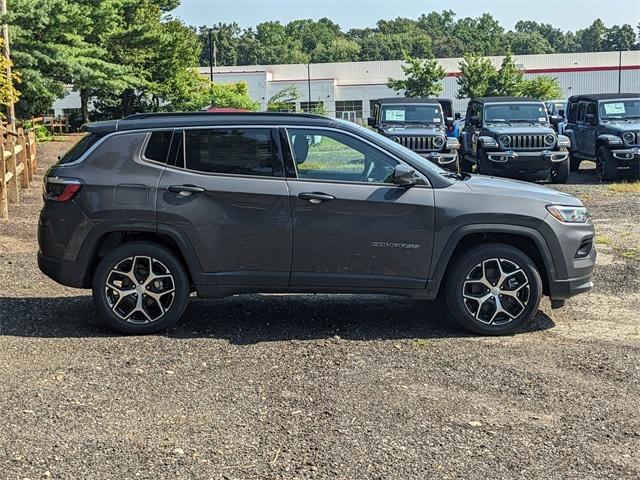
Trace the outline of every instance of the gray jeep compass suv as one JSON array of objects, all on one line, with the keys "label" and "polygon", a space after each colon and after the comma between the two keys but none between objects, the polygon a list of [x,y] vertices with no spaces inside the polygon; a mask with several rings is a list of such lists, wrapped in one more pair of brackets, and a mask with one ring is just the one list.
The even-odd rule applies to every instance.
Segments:
[{"label": "gray jeep compass suv", "polygon": [[182,316],[192,291],[205,298],[256,292],[383,293],[431,300],[442,293],[455,319],[469,329],[480,334],[505,334],[533,318],[543,294],[549,296],[555,309],[571,296],[589,290],[596,254],[593,243],[594,229],[586,209],[577,198],[544,187],[526,183],[446,171],[398,143],[352,123],[312,115],[191,113],[187,114],[145,114],[87,125],[88,134],[44,175],[44,204],[39,223],[39,266],[43,272],[63,285],[92,289],[97,309],[112,327],[124,333],[150,333],[165,329]]}]

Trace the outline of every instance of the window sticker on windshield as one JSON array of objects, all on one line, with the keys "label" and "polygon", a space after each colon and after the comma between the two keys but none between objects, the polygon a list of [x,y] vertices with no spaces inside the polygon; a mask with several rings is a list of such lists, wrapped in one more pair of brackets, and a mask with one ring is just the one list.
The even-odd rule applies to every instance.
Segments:
[{"label": "window sticker on windshield", "polygon": [[405,121],[405,111],[403,110],[386,110],[385,113],[385,120],[388,121]]},{"label": "window sticker on windshield", "polygon": [[544,117],[539,117],[538,120],[540,122],[545,122],[546,120],[546,118]]},{"label": "window sticker on windshield", "polygon": [[436,117],[434,117],[433,120],[434,123],[440,123],[440,118]]},{"label": "window sticker on windshield", "polygon": [[604,104],[605,113],[609,115],[616,114],[625,114],[625,107],[624,103],[620,102],[621,103],[608,103]]}]

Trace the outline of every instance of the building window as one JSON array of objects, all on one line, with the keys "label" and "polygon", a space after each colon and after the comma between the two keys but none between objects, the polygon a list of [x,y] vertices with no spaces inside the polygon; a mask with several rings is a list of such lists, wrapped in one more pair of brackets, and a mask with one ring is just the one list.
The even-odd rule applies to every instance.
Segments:
[{"label": "building window", "polygon": [[356,122],[363,119],[363,104],[361,100],[355,100],[351,101],[336,101],[336,117],[354,122]]},{"label": "building window", "polygon": [[319,101],[315,101],[311,102],[300,102],[301,111],[304,113],[324,113],[324,107],[323,102]]}]

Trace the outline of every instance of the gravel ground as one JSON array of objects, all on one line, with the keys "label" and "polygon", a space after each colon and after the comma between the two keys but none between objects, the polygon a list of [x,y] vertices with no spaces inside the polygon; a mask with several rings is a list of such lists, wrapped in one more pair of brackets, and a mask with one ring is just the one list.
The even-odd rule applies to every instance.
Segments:
[{"label": "gravel ground", "polygon": [[[212,301],[193,301],[183,322],[163,336],[118,337],[100,325],[88,293],[61,287],[40,274],[35,263],[37,216],[41,203],[38,185],[29,190],[20,206],[11,208],[11,220],[0,224],[0,478],[12,479],[140,478],[229,479],[481,479],[489,478],[616,479],[640,477],[639,365],[640,325],[637,312],[640,298],[640,194],[617,194],[596,183],[593,170],[584,170],[562,189],[580,196],[593,212],[599,235],[600,254],[594,292],[573,299],[564,310],[551,311],[547,301],[528,330],[506,338],[472,337],[449,323],[445,306],[383,296],[241,296]],[[68,137],[41,147],[41,163],[48,164],[75,139]]]}]

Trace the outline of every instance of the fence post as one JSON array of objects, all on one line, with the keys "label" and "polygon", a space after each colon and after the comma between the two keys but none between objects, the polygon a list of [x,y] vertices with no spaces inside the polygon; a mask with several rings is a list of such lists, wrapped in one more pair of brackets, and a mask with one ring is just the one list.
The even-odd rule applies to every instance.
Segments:
[{"label": "fence post", "polygon": [[24,188],[28,188],[30,183],[33,182],[33,174],[30,163],[30,159],[26,141],[23,128],[19,128],[17,132],[18,134],[18,145],[22,146],[22,150],[19,154],[19,157],[23,163],[24,169],[22,173],[23,177],[22,178],[21,186]]},{"label": "fence post", "polygon": [[32,175],[34,175],[37,171],[37,162],[36,145],[35,134],[33,130],[27,132],[26,144],[27,146],[27,154]]},{"label": "fence post", "polygon": [[7,166],[7,171],[13,175],[7,183],[7,187],[8,201],[12,203],[19,203],[19,199],[18,178],[16,164],[15,144],[10,140],[5,143],[5,155]]},{"label": "fence post", "polygon": [[3,142],[0,142],[0,219],[8,219],[8,202],[7,193],[6,170],[5,151]]}]

